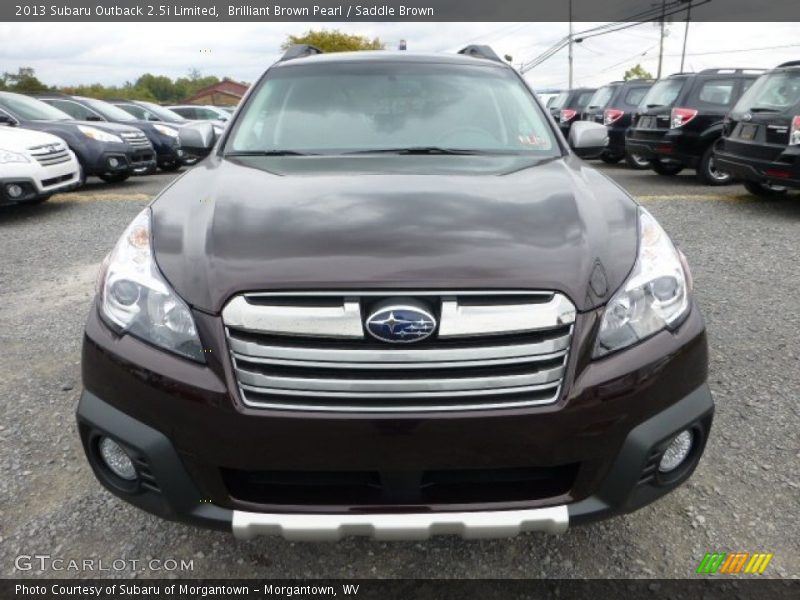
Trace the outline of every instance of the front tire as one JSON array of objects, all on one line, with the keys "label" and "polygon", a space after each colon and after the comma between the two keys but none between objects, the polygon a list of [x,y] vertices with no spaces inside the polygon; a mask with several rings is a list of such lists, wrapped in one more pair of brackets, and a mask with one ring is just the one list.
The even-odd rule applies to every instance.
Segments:
[{"label": "front tire", "polygon": [[129,172],[122,173],[103,173],[98,175],[99,178],[107,183],[120,183],[126,181],[130,177],[131,173]]},{"label": "front tire", "polygon": [[654,160],[650,162],[651,169],[658,174],[664,176],[674,176],[680,173],[684,168],[682,164],[676,163],[666,163],[659,160]]},{"label": "front tire", "polygon": [[720,170],[716,167],[714,151],[713,146],[710,146],[704,153],[696,170],[696,175],[699,182],[706,185],[715,186],[727,185],[733,182],[733,177],[730,173]]},{"label": "front tire", "polygon": [[787,192],[787,188],[762,182],[750,181],[744,181],[743,184],[749,193],[761,198],[776,198],[784,196]]},{"label": "front tire", "polygon": [[626,152],[625,161],[628,167],[637,170],[643,170],[650,169],[651,165],[649,160],[635,153],[630,152]]}]

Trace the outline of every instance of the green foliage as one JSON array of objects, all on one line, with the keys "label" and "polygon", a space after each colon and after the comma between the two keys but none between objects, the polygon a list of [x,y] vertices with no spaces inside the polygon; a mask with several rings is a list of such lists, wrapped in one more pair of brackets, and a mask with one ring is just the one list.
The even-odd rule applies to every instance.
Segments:
[{"label": "green foliage", "polygon": [[381,50],[385,48],[385,44],[377,37],[371,40],[364,36],[347,34],[337,30],[326,30],[310,30],[299,36],[289,35],[281,47],[284,50],[295,44],[307,44],[315,46],[325,52],[336,52],[370,50]]},{"label": "green foliage", "polygon": [[638,64],[630,69],[626,70],[623,79],[626,81],[633,79],[653,79],[653,75],[639,64]]},{"label": "green foliage", "polygon": [[17,73],[11,73],[7,72],[0,76],[0,90],[23,93],[34,93],[47,91],[50,89],[36,77],[34,69],[30,67],[19,67]]},{"label": "green foliage", "polygon": [[127,82],[120,86],[107,86],[99,83],[64,86],[59,88],[49,87],[36,78],[34,69],[27,67],[20,67],[17,73],[5,73],[0,76],[0,90],[24,93],[36,93],[55,89],[69,95],[76,95],[102,99],[122,98],[149,101],[167,104],[180,102],[205,87],[222,81],[218,76],[204,76],[198,69],[190,69],[188,75],[174,80],[162,75],[146,73],[137,78],[134,82]]}]

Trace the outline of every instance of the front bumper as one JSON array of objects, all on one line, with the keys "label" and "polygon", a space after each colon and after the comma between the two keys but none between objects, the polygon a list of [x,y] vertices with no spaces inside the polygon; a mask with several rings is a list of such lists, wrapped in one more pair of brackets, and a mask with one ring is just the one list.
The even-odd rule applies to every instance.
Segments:
[{"label": "front bumper", "polygon": [[[571,524],[581,524],[633,511],[658,499],[690,476],[703,450],[713,416],[714,406],[708,387],[703,385],[668,409],[637,426],[627,437],[612,467],[595,494],[576,503],[526,509],[388,513],[382,512],[346,513],[267,513],[225,508],[208,502],[193,481],[172,444],[164,435],[107,404],[89,392],[84,391],[78,409],[78,420],[84,447],[97,477],[110,490],[138,507],[165,518],[232,532],[238,538],[249,539],[259,535],[277,534],[289,540],[337,540],[346,535],[364,535],[383,540],[427,539],[433,535],[454,534],[468,539],[509,537],[528,531],[541,531],[553,534],[564,533]],[[694,450],[696,456],[685,470],[665,484],[650,479],[647,470],[654,454],[678,432],[693,427],[702,431],[703,436]],[[97,463],[94,447],[95,440],[103,434],[120,442],[134,459],[143,482],[136,491],[122,492]]]},{"label": "front bumper", "polygon": [[[295,539],[330,539],[346,534],[364,534],[393,539],[423,537],[438,533],[456,533],[469,537],[510,535],[526,530],[561,531],[570,523],[580,523],[632,511],[666,494],[688,478],[701,455],[713,416],[713,404],[706,383],[707,352],[704,325],[695,307],[676,332],[661,332],[630,350],[595,361],[587,360],[599,312],[581,315],[576,330],[569,388],[556,404],[525,408],[454,413],[386,414],[296,413],[291,411],[247,408],[237,398],[225,349],[217,317],[195,314],[202,340],[211,340],[207,367],[164,353],[130,336],[117,337],[101,324],[94,309],[87,324],[83,361],[85,390],[78,410],[79,427],[86,452],[99,480],[111,491],[139,507],[166,518],[229,530],[242,537],[276,532]],[[468,486],[446,501],[334,501],[325,488],[310,501],[286,501],[266,496],[259,500],[242,496],[225,476],[226,471],[290,473],[381,470],[396,482],[422,471],[512,470],[533,467],[545,470],[561,470],[567,464],[573,477],[564,489],[527,497],[486,497]],[[122,486],[101,467],[95,446],[103,434],[117,440],[134,459],[141,476],[136,486]],[[696,453],[676,477],[665,479],[654,472],[654,461],[673,436],[687,427],[697,431]]]},{"label": "front bumper", "polygon": [[[77,163],[72,171],[45,178],[39,177],[6,177],[0,178],[0,205],[7,204],[15,204],[35,201],[40,198],[47,197],[53,194],[67,192],[80,187],[80,180]],[[8,192],[7,186],[17,184],[23,191],[22,196],[12,197]]]}]

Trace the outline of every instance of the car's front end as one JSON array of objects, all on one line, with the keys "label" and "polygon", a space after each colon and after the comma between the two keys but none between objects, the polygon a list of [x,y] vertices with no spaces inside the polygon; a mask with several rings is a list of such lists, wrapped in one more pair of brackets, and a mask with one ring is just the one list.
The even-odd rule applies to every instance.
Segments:
[{"label": "car's front end", "polygon": [[[389,539],[425,538],[434,533],[493,538],[530,530],[561,532],[571,525],[632,511],[666,494],[691,476],[712,426],[713,404],[707,385],[707,350],[704,323],[691,296],[691,280],[684,259],[654,219],[614,184],[570,154],[514,71],[473,59],[414,58],[400,53],[375,62],[353,55],[274,67],[249,96],[221,149],[173,184],[131,223],[103,265],[83,347],[83,393],[78,410],[79,431],[94,474],[109,490],[145,510],[169,518],[233,531],[238,537],[277,533],[293,539],[335,539],[347,533]],[[313,140],[316,150],[253,148],[251,120],[296,85],[329,88],[329,95],[300,94],[312,104],[284,112],[283,129],[261,128],[268,135]],[[449,102],[418,114],[422,125],[383,113],[367,128],[347,93],[371,112],[367,89],[390,97],[420,89]],[[460,124],[467,111],[479,111],[486,87],[526,125],[509,147]],[[420,146],[383,149],[387,133],[420,138]],[[442,137],[451,138],[456,151],[426,144]]]},{"label": "car's front end", "polygon": [[63,141],[58,138],[31,131],[25,131],[14,128],[4,128],[0,133],[0,204],[15,204],[41,201],[56,193],[70,191],[80,186],[81,182],[80,166],[76,158]]}]

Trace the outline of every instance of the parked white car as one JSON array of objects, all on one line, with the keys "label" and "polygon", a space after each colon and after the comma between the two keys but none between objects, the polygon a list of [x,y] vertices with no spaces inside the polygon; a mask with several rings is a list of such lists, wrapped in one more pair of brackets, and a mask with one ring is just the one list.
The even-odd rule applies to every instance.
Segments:
[{"label": "parked white car", "polygon": [[52,194],[70,190],[80,186],[83,178],[80,165],[76,157],[61,138],[42,132],[7,126],[0,126],[0,204],[37,203],[46,201]]}]

